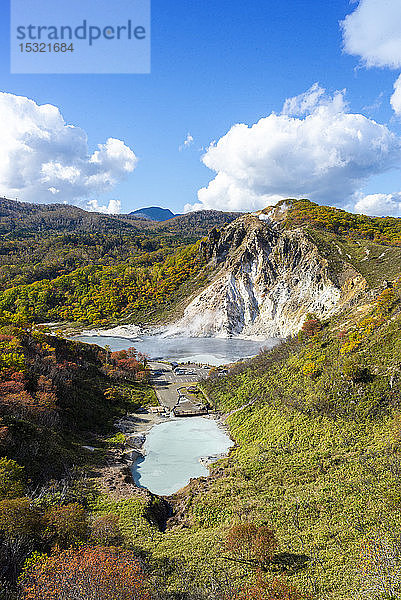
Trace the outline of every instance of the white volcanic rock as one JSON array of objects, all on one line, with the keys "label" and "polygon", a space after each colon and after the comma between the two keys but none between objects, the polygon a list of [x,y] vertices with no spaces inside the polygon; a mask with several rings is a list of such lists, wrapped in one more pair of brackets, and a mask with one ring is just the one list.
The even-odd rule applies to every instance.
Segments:
[{"label": "white volcanic rock", "polygon": [[114,337],[120,337],[129,339],[133,339],[138,338],[142,331],[140,326],[132,324],[127,325],[122,325],[118,326],[108,329],[96,329],[82,330],[81,335],[99,336]]},{"label": "white volcanic rock", "polygon": [[341,300],[341,287],[329,273],[328,263],[320,254],[316,245],[307,237],[302,229],[286,230],[280,227],[282,213],[276,221],[275,215],[264,215],[261,220],[261,215],[245,215],[219,232],[211,233],[209,254],[212,261],[220,266],[213,282],[193,299],[186,308],[181,319],[167,328],[168,335],[210,336],[227,337],[235,335],[247,336],[284,337],[298,332],[308,312],[323,318],[335,311]]}]

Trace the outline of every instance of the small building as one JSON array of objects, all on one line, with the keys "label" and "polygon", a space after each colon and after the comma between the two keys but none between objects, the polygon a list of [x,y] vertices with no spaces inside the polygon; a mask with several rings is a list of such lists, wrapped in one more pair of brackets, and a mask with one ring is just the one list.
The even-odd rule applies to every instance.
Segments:
[{"label": "small building", "polygon": [[165,407],[161,406],[151,406],[149,409],[151,413],[156,414],[161,414],[165,413]]},{"label": "small building", "polygon": [[187,417],[198,416],[208,414],[208,409],[204,406],[199,407],[191,406],[175,406],[172,411],[175,417]]}]

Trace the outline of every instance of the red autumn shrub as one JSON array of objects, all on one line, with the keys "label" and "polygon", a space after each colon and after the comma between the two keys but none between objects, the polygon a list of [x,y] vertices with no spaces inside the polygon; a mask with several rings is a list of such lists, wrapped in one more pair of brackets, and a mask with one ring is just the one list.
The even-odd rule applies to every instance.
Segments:
[{"label": "red autumn shrub", "polygon": [[150,600],[151,596],[148,589],[147,581],[138,561],[131,552],[108,548],[98,547],[88,547],[75,550],[56,551],[50,556],[41,557],[36,563],[27,566],[21,578],[23,600]]},{"label": "red autumn shrub", "polygon": [[310,319],[305,321],[302,327],[302,332],[306,334],[309,338],[315,335],[320,331],[322,330],[322,326],[321,322],[317,319]]}]

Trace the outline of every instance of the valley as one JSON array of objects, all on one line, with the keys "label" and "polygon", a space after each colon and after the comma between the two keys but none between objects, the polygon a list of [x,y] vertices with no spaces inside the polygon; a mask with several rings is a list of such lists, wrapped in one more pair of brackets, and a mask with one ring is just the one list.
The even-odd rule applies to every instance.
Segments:
[{"label": "valley", "polygon": [[[157,224],[124,216],[114,217],[84,214],[69,207],[20,207],[8,200],[3,207],[9,224],[0,243],[0,413],[0,554],[3,592],[15,597],[17,575],[33,551],[47,553],[57,544],[97,546],[99,522],[108,524],[101,537],[105,546],[133,549],[145,562],[150,584],[165,599],[244,600],[265,586],[281,590],[276,599],[346,600],[385,581],[390,547],[392,564],[399,565],[401,365],[401,221],[395,218],[376,219],[302,201],[289,200],[248,215],[186,214]],[[166,478],[167,465],[157,461],[170,447],[178,475],[180,451],[199,469],[194,479],[187,470],[183,488],[155,488],[158,494],[137,486],[131,473],[133,433],[146,433],[138,449],[160,431],[150,471],[160,469]],[[196,384],[228,431],[235,445],[192,453],[201,427],[200,440],[206,441],[211,420],[199,416],[170,419],[155,415],[161,403],[169,412],[179,405],[179,391]],[[227,541],[243,527],[253,533],[247,561]],[[274,550],[260,558],[254,546],[267,528],[274,537]],[[72,516],[65,525],[51,529],[49,518],[68,509]],[[225,455],[206,467],[197,461],[203,453]],[[18,560],[11,565],[7,548],[18,542]],[[19,267],[21,248],[36,267]],[[185,392],[189,405],[196,406],[191,392]]]}]

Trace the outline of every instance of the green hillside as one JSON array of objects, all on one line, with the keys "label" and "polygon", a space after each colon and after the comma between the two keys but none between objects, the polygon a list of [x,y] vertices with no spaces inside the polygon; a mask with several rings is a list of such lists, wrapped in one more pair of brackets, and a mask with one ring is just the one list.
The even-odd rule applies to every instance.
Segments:
[{"label": "green hillside", "polygon": [[[277,534],[281,552],[287,553],[280,567],[272,565],[270,578],[280,572],[290,584],[314,598],[351,598],[365,588],[373,590],[368,598],[391,598],[381,592],[380,582],[388,584],[390,563],[393,573],[401,567],[399,534],[401,489],[400,485],[401,319],[401,285],[397,285],[381,293],[361,320],[334,319],[323,324],[311,318],[297,338],[248,362],[233,366],[227,376],[221,377],[215,372],[202,386],[219,411],[230,415],[227,421],[237,446],[228,459],[219,462],[212,470],[214,477],[204,483],[189,485],[186,493],[180,500],[188,530],[171,532],[158,547],[157,552],[172,555],[172,541],[195,554],[194,560],[203,564],[213,556],[222,569],[221,542],[234,522],[250,522],[269,526]],[[397,592],[392,598],[401,598],[401,587],[398,583]],[[251,576],[253,572],[243,568],[241,576]],[[370,562],[370,551],[377,553],[375,561]]]},{"label": "green hillside", "polygon": [[184,284],[193,288],[203,283],[205,274],[197,282],[197,277],[205,262],[197,253],[196,241],[207,234],[210,229],[233,220],[238,214],[213,211],[203,211],[180,216],[163,223],[143,221],[128,215],[112,216],[86,212],[74,206],[58,205],[33,205],[2,199],[0,205],[0,309],[34,321],[68,320],[92,324],[103,324],[121,318],[143,319],[144,312],[150,319],[153,309],[157,315],[189,293]]},{"label": "green hillside", "polygon": [[329,231],[355,240],[362,239],[368,239],[380,243],[391,245],[401,245],[401,219],[396,217],[374,217],[358,214],[350,213],[343,210],[327,206],[322,206],[305,199],[306,200],[283,200],[277,206],[285,204],[290,206],[285,221],[286,228],[291,228],[304,225],[309,225],[315,229]]}]

